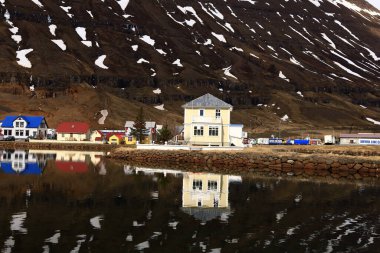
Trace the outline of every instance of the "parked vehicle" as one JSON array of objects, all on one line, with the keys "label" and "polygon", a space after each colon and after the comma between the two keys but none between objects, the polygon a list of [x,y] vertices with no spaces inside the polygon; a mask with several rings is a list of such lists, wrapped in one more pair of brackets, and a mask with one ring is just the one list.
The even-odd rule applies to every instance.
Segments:
[{"label": "parked vehicle", "polygon": [[306,139],[295,139],[294,141],[294,145],[308,145],[310,144],[310,140]]},{"label": "parked vehicle", "polygon": [[270,138],[269,141],[269,145],[282,145],[283,141],[282,139],[278,138]]},{"label": "parked vehicle", "polygon": [[260,145],[269,145],[269,138],[258,138],[257,140],[257,144]]},{"label": "parked vehicle", "polygon": [[3,141],[15,141],[15,137],[13,136],[8,136],[4,138]]},{"label": "parked vehicle", "polygon": [[327,145],[334,145],[336,142],[335,136],[331,135],[325,135],[324,138],[324,144]]}]

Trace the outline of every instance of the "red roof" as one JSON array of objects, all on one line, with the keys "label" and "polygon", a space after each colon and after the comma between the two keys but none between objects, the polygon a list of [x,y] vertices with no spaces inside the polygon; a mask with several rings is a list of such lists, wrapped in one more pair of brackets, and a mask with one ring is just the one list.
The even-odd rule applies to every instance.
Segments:
[{"label": "red roof", "polygon": [[115,136],[120,140],[124,138],[125,136],[125,134],[123,133],[119,133],[111,132],[113,133],[108,133],[106,137],[106,138],[108,141],[110,137]]},{"label": "red roof", "polygon": [[81,122],[63,122],[59,124],[56,130],[57,133],[76,133],[83,134],[88,132],[89,130],[89,126],[87,123]]},{"label": "red roof", "polygon": [[60,161],[55,161],[55,164],[58,169],[64,172],[65,172],[84,173],[88,171],[88,166],[86,163],[82,162],[78,162]]}]

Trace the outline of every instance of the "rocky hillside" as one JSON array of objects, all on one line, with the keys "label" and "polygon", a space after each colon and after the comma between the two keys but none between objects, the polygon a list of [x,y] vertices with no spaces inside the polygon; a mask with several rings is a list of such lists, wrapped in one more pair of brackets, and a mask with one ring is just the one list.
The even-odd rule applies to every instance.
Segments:
[{"label": "rocky hillside", "polygon": [[[12,101],[18,99],[27,103],[22,107],[15,107],[10,103],[0,105],[0,113],[28,113],[28,101],[21,98],[27,96],[33,99],[53,99],[62,96],[70,100],[81,96],[71,94],[78,84],[99,89],[98,93],[103,95],[104,89],[129,103],[133,101],[145,104],[152,114],[166,109],[177,116],[181,114],[180,104],[206,92],[210,92],[233,104],[238,111],[235,119],[253,127],[259,127],[279,121],[287,124],[315,126],[351,126],[376,127],[380,120],[380,12],[363,0],[210,0],[205,1],[171,0],[130,1],[126,0],[0,0],[2,21],[0,25],[0,90]],[[93,113],[111,105],[99,99]],[[112,125],[122,124],[116,120]],[[45,107],[53,113],[54,109]]]}]

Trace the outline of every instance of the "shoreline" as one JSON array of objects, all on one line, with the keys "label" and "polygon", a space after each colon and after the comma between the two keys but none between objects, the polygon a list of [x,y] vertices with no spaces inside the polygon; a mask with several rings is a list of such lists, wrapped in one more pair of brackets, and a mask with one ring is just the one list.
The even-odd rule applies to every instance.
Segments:
[{"label": "shoreline", "polygon": [[72,143],[64,143],[60,142],[55,143],[51,142],[48,143],[44,142],[22,142],[14,141],[10,142],[2,141],[0,143],[0,149],[23,149],[27,150],[31,149],[44,150],[67,150],[90,151],[109,151],[114,150],[116,146],[109,144],[100,144],[94,143],[95,144]]},{"label": "shoreline", "polygon": [[186,170],[190,169],[195,170],[201,168],[205,171],[216,173],[237,173],[241,174],[250,173],[260,173],[270,175],[284,175],[309,177],[314,176],[338,178],[345,178],[351,180],[360,180],[366,178],[380,178],[380,158],[378,155],[370,156],[362,156],[342,155],[319,153],[308,154],[285,151],[267,152],[263,152],[252,150],[224,152],[208,151],[169,151],[147,150],[140,150],[124,148],[116,148],[106,157],[111,159],[131,163],[150,166],[163,166],[180,168]]}]

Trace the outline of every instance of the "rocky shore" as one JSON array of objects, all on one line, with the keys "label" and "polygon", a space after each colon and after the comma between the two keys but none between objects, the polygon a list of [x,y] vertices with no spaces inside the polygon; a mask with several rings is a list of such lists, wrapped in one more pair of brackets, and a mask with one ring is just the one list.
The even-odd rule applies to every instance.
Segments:
[{"label": "rocky shore", "polygon": [[167,165],[169,169],[172,166],[185,170],[199,168],[203,171],[209,171],[215,173],[256,173],[267,174],[310,177],[313,176],[339,178],[345,178],[354,180],[358,180],[366,178],[378,178],[380,175],[380,158],[375,156],[330,155],[316,153],[310,154],[304,154],[292,152],[276,152],[267,154],[253,151],[229,152],[179,151],[136,150],[136,149],[119,148],[112,151],[109,157],[113,159],[119,159],[144,166]]}]

